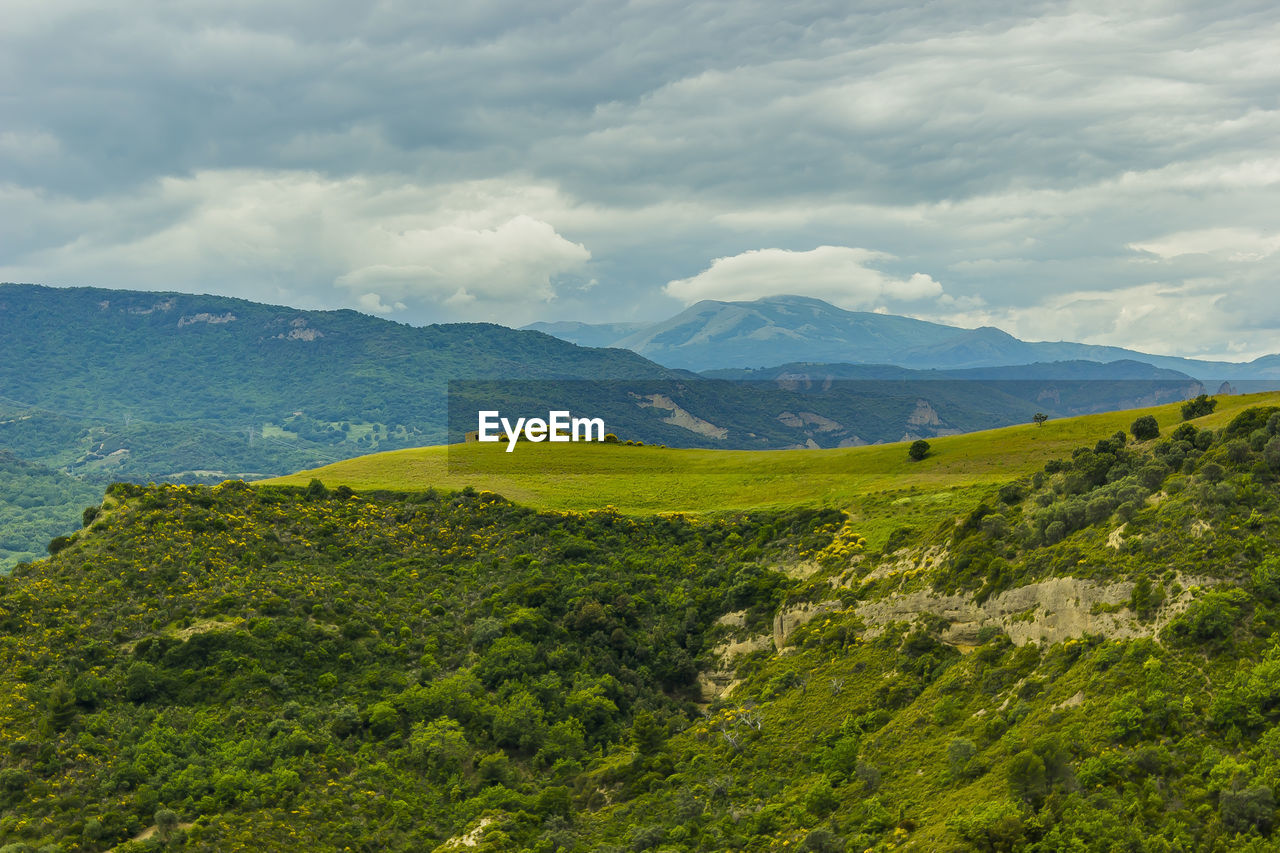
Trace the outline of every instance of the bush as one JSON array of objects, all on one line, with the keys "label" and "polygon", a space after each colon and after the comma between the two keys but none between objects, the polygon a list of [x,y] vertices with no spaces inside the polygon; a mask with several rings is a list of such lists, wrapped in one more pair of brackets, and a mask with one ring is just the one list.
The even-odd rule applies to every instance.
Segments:
[{"label": "bush", "polygon": [[1136,440],[1141,441],[1145,441],[1157,438],[1160,433],[1159,426],[1154,416],[1146,415],[1136,419],[1130,427],[1130,431]]},{"label": "bush", "polygon": [[1200,394],[1195,398],[1185,403],[1181,408],[1181,414],[1184,421],[1191,420],[1211,413],[1215,410],[1217,403],[1217,399],[1208,397],[1206,394]]},{"label": "bush", "polygon": [[1220,797],[1220,815],[1223,825],[1229,832],[1242,833],[1257,831],[1266,835],[1270,830],[1274,819],[1275,805],[1273,792],[1270,787],[1265,785],[1239,791],[1223,792]]},{"label": "bush", "polygon": [[846,841],[825,829],[815,829],[808,834],[798,849],[807,853],[842,853],[846,848]]},{"label": "bush", "polygon": [[955,738],[950,742],[948,750],[948,767],[952,779],[959,780],[967,778],[970,774],[972,760],[976,753],[976,745],[970,740],[962,738]]},{"label": "bush", "polygon": [[967,814],[954,817],[947,822],[961,839],[969,843],[974,849],[991,853],[1020,849],[1025,839],[1026,830],[1021,809],[1012,802],[990,802],[975,809]]},{"label": "bush", "polygon": [[1271,420],[1277,417],[1277,407],[1250,407],[1236,415],[1223,430],[1224,435],[1228,438],[1244,437],[1259,429],[1266,430]]},{"label": "bush", "polygon": [[909,457],[915,461],[921,460],[927,456],[931,447],[927,441],[921,439],[913,442],[910,446],[908,452]]},{"label": "bush", "polygon": [[821,818],[827,816],[839,805],[839,801],[834,792],[827,778],[823,778],[811,788],[804,798],[804,804],[807,811],[817,817]]},{"label": "bush", "polygon": [[999,498],[1001,502],[1010,505],[1018,503],[1022,498],[1024,493],[1020,485],[1015,483],[1011,483],[1000,487],[999,492]]},{"label": "bush", "polygon": [[1045,764],[1042,758],[1030,750],[1023,750],[1014,756],[1008,769],[1008,779],[1012,792],[1025,802],[1037,807],[1047,793],[1048,783]]},{"label": "bush", "polygon": [[1175,636],[1198,642],[1220,642],[1229,638],[1240,618],[1242,608],[1249,600],[1248,594],[1239,588],[1208,592],[1190,604],[1186,611],[1170,624],[1169,629]]},{"label": "bush", "polygon": [[1267,465],[1274,470],[1280,470],[1280,436],[1270,438],[1264,448],[1264,458]]}]

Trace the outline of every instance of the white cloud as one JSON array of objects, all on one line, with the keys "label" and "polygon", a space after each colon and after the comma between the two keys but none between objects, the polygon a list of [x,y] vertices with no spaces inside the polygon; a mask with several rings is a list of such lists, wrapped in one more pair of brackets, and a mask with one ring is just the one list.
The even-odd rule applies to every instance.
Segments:
[{"label": "white cloud", "polygon": [[[352,306],[409,320],[662,319],[691,297],[749,298],[786,289],[872,309],[917,309],[940,290],[930,274],[946,280],[946,295],[926,305],[943,321],[979,316],[1024,335],[1082,336],[1169,351],[1274,349],[1280,330],[1278,185],[1280,7],[1270,4],[1048,2],[936,4],[737,3],[716,5],[649,2],[426,4],[392,0],[366,7],[331,0],[178,4],[139,0],[122,13],[84,0],[11,0],[0,35],[0,73],[11,91],[0,136],[0,279],[207,291],[315,307]],[[739,254],[744,246],[839,247],[852,241],[885,252],[835,256],[777,250]],[[1208,317],[1200,334],[1187,334],[1177,302]],[[1149,297],[1157,310],[1139,323],[1116,320]]]},{"label": "white cloud", "polygon": [[[555,194],[544,189],[490,182],[437,187],[366,178],[334,179],[303,172],[214,171],[157,182],[145,196],[122,200],[119,205],[86,205],[71,199],[42,199],[43,205],[59,208],[68,231],[66,239],[0,266],[0,278],[70,284],[192,289],[216,281],[216,291],[260,300],[291,299],[333,306],[348,306],[383,315],[415,308],[455,318],[522,320],[531,307],[555,298],[557,277],[579,273],[592,256],[585,246],[561,236],[552,225],[521,210],[554,206]],[[27,193],[0,194],[0,212],[31,200]],[[114,220],[123,216],[136,224],[123,232]]]},{"label": "white cloud", "polygon": [[795,251],[773,248],[748,251],[737,255],[715,259],[709,268],[693,277],[670,281],[665,288],[666,294],[689,304],[705,299],[730,301],[755,299],[780,294],[794,294],[819,298],[849,309],[864,309],[878,306],[885,301],[915,301],[941,295],[942,287],[927,274],[916,273],[905,279],[896,278],[866,265],[870,262],[892,260],[892,255],[866,249],[824,245],[808,251]]},{"label": "white cloud", "polygon": [[1150,283],[1114,290],[1079,290],[1051,296],[1026,307],[993,306],[915,314],[921,318],[968,327],[995,326],[1027,341],[1066,341],[1130,348],[1146,353],[1241,360],[1275,351],[1269,334],[1245,337],[1234,331],[1242,324],[1239,312],[1222,290],[1220,281],[1204,282]]},{"label": "white cloud", "polygon": [[590,259],[590,253],[583,245],[566,240],[549,224],[521,214],[489,230],[451,226],[395,232],[374,231],[360,255],[377,261],[351,270],[338,277],[337,283],[355,291],[372,289],[401,298],[452,299],[456,305],[460,289],[468,295],[467,303],[478,300],[493,304],[505,300],[551,300],[555,294],[552,278],[579,269]]},{"label": "white cloud", "polygon": [[357,303],[361,310],[371,314],[380,315],[387,315],[399,310],[404,310],[406,306],[400,302],[396,302],[389,306],[384,303],[380,294],[370,292],[361,295],[357,298]]},{"label": "white cloud", "polygon": [[1150,241],[1129,244],[1129,248],[1167,259],[1196,254],[1210,255],[1228,261],[1241,263],[1263,260],[1280,251],[1280,234],[1264,234],[1254,229],[1240,228],[1213,228],[1180,232]]}]

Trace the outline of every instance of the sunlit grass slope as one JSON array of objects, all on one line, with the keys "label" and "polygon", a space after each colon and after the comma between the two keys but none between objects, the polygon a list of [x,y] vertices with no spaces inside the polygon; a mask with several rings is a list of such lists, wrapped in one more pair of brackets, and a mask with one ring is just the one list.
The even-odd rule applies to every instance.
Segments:
[{"label": "sunlit grass slope", "polygon": [[[332,488],[343,484],[357,490],[406,490],[475,488],[499,493],[512,500],[537,508],[583,511],[611,505],[623,513],[710,512],[797,506],[832,506],[849,509],[873,544],[887,536],[908,511],[916,528],[971,506],[974,495],[1042,467],[1047,460],[1069,455],[1072,450],[1127,428],[1141,414],[1153,414],[1166,431],[1181,421],[1180,403],[1152,408],[1099,414],[932,439],[930,456],[919,462],[908,460],[905,443],[829,450],[729,451],[590,444],[520,444],[513,453],[504,453],[505,445],[477,444],[416,448],[364,456],[264,482],[303,485],[316,477]],[[1201,427],[1219,427],[1250,405],[1280,405],[1280,393],[1220,397],[1216,413],[1194,421]]]}]

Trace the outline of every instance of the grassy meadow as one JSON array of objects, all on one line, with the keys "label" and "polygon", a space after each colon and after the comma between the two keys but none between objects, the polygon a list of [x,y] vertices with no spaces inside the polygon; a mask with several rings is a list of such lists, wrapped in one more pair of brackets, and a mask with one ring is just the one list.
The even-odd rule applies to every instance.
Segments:
[{"label": "grassy meadow", "polygon": [[[872,547],[882,545],[909,512],[914,526],[931,525],[969,509],[985,491],[1042,467],[1050,459],[1069,456],[1072,450],[1127,428],[1140,415],[1153,414],[1165,432],[1181,421],[1180,403],[1152,408],[1099,414],[932,439],[930,455],[917,463],[907,458],[907,443],[818,450],[732,451],[593,444],[520,444],[513,453],[505,453],[505,444],[438,446],[392,451],[357,458],[263,482],[304,486],[315,477],[331,487],[346,485],[357,490],[409,491],[471,487],[496,492],[518,503],[542,509],[583,511],[610,506],[623,513],[639,515],[669,512],[700,513],[810,506],[834,507],[849,511]],[[1217,411],[1194,422],[1201,427],[1217,428],[1249,406],[1280,404],[1280,392],[1219,397]]]}]

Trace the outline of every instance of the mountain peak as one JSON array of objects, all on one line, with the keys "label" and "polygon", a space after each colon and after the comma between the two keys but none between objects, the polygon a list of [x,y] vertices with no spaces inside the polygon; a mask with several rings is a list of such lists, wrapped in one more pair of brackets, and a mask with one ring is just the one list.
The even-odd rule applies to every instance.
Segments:
[{"label": "mountain peak", "polygon": [[1247,365],[1151,355],[1115,347],[1065,342],[1027,342],[993,325],[965,328],[896,315],[847,310],[818,298],[793,294],[781,294],[748,301],[700,300],[667,320],[645,325],[534,324],[536,328],[581,344],[627,348],[669,367],[693,370],[751,369],[801,362],[893,365],[916,369],[969,369],[1081,360],[1103,364],[1128,359],[1206,379],[1280,379],[1280,356],[1265,357]]}]

